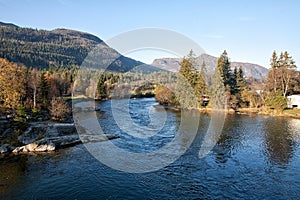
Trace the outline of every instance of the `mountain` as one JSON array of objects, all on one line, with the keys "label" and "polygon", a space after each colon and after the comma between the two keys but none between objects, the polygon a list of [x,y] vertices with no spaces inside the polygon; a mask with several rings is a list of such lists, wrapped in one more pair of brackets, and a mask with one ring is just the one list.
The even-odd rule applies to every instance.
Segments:
[{"label": "mountain", "polygon": [[160,70],[130,58],[123,56],[115,50],[110,47],[99,38],[91,34],[73,30],[63,29],[56,29],[51,31],[28,28],[23,28],[10,23],[0,22],[0,57],[5,58],[12,62],[23,64],[28,67],[41,68],[49,68],[50,66],[61,67],[61,66],[68,67],[74,65],[80,66],[84,60],[84,64],[90,67],[98,68],[100,67],[110,71],[121,72],[125,72],[134,69],[142,69],[138,67],[143,65],[147,72]]},{"label": "mountain", "polygon": [[[246,78],[248,78],[252,77],[256,79],[260,79],[260,80],[266,77],[268,72],[268,69],[256,64],[239,62],[231,62],[231,66],[232,70],[236,67],[242,67],[244,71]],[[179,70],[180,69],[180,65],[181,59],[179,58],[161,58],[159,59],[155,59],[151,65],[152,65],[159,68],[174,72]],[[204,60],[205,61],[208,73],[213,74],[216,67],[218,58],[207,54],[203,54],[196,58],[197,62],[197,67],[199,70],[202,64]]]}]

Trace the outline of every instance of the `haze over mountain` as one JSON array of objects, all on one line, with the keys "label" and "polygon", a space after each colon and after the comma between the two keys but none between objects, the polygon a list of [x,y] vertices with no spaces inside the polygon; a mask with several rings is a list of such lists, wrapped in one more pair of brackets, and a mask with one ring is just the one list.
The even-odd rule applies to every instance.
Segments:
[{"label": "haze over mountain", "polygon": [[99,66],[110,71],[121,72],[126,72],[132,70],[138,70],[142,68],[145,71],[153,71],[160,70],[146,64],[124,56],[106,44],[99,38],[91,34],[73,30],[63,29],[56,29],[51,31],[28,28],[22,28],[10,23],[0,22],[0,40],[1,44],[0,53],[0,58],[5,58],[12,62],[23,64],[28,67],[41,68],[48,68],[51,66],[59,67],[64,66],[81,65],[83,61],[89,67],[99,68]]},{"label": "haze over mountain", "polygon": [[[234,67],[242,67],[244,71],[246,78],[248,78],[252,77],[256,79],[262,79],[267,76],[268,70],[268,69],[259,65],[250,63],[238,62],[231,62],[231,68],[233,71]],[[151,65],[155,66],[156,67],[170,71],[177,72],[180,68],[180,66],[181,58],[158,58],[160,59],[155,59]],[[197,68],[200,69],[203,62],[204,61],[206,65],[207,70],[209,74],[213,74],[216,67],[218,58],[207,54],[202,54],[196,58],[197,64]]]}]

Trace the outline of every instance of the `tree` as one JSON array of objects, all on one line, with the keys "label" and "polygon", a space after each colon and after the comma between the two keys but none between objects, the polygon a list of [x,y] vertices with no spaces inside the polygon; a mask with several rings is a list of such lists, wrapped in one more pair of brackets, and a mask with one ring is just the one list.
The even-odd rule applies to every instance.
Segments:
[{"label": "tree", "polygon": [[191,109],[196,108],[198,107],[198,103],[197,92],[196,93],[195,88],[197,81],[198,77],[196,69],[196,60],[192,50],[191,50],[187,57],[188,58],[183,58],[182,62],[180,64],[181,66],[177,80],[178,80],[176,86],[175,90],[175,94],[179,102],[181,107],[185,109]]},{"label": "tree", "polygon": [[282,95],[280,91],[277,91],[275,94],[269,95],[267,99],[266,100],[266,105],[273,109],[275,109],[275,110],[280,112],[281,113],[287,106],[287,99],[283,96]]},{"label": "tree", "polygon": [[270,91],[277,94],[278,89],[282,92],[282,96],[286,97],[294,81],[296,75],[295,71],[296,67],[295,61],[292,58],[287,51],[281,53],[279,57],[277,55],[275,50],[272,55],[271,62],[271,69],[268,74],[268,78],[266,88]]},{"label": "tree", "polygon": [[188,57],[184,57],[180,64],[181,68],[180,66],[179,74],[181,74],[188,82],[192,87],[195,87],[196,82],[198,77],[196,68],[197,64],[195,55],[191,49],[189,53],[187,56]]},{"label": "tree", "polygon": [[28,83],[27,83],[29,88],[32,90],[32,97],[33,105],[33,109],[36,109],[37,105],[37,99],[38,83],[38,77],[39,75],[38,70],[34,69],[30,69],[28,75]]},{"label": "tree", "polygon": [[226,85],[230,85],[231,77],[231,72],[229,59],[226,50],[224,50],[224,51],[221,55],[218,60],[217,66],[217,70],[218,70],[223,80],[222,82],[226,88]]},{"label": "tree", "polygon": [[46,108],[48,107],[48,98],[49,84],[47,79],[47,75],[45,71],[43,71],[40,73],[39,82],[40,96],[40,100],[41,102],[43,107]]},{"label": "tree", "polygon": [[284,53],[281,53],[279,61],[279,75],[281,86],[281,91],[283,92],[283,96],[286,97],[287,93],[290,88],[292,79],[294,78],[295,72],[296,67],[295,62],[286,50]]},{"label": "tree", "polygon": [[278,63],[278,59],[276,51],[275,50],[272,54],[272,56],[270,60],[271,69],[268,74],[268,82],[270,89],[271,87],[276,94],[278,83],[277,85],[278,80],[276,79],[278,79],[277,75]]},{"label": "tree", "polygon": [[96,98],[98,99],[102,99],[107,97],[107,91],[105,75],[104,74],[100,74],[100,76],[97,84],[96,93]]},{"label": "tree", "polygon": [[201,72],[197,72],[196,76],[195,89],[194,87],[195,91],[195,92],[198,97],[200,97],[204,95],[208,95],[209,94],[208,89],[208,87],[204,77]]},{"label": "tree", "polygon": [[208,86],[207,79],[206,75],[207,77],[206,65],[204,61],[203,62],[201,66],[200,72],[197,72],[197,76],[195,84],[195,92],[198,98],[199,104],[200,105],[206,105],[203,101],[203,96],[208,95],[209,95],[209,91]]},{"label": "tree", "polygon": [[212,108],[215,109],[221,110],[226,108],[227,103],[226,98],[226,91],[224,83],[224,78],[223,80],[222,74],[223,72],[221,68],[216,68],[214,75],[213,83],[211,91],[211,100]]},{"label": "tree", "polygon": [[15,110],[21,105],[26,93],[25,82],[25,71],[26,71],[25,67],[19,66],[13,63],[12,63],[5,59],[0,58],[0,98],[1,100],[0,105],[4,107],[5,108],[7,108]]},{"label": "tree", "polygon": [[232,76],[230,68],[230,64],[226,50],[224,50],[224,51],[218,59],[217,66],[215,70],[213,83],[211,92],[212,96],[211,97],[213,106],[217,107],[219,109],[224,109],[225,107],[224,103],[226,104],[230,102],[231,101],[226,101],[231,99],[231,98]]}]

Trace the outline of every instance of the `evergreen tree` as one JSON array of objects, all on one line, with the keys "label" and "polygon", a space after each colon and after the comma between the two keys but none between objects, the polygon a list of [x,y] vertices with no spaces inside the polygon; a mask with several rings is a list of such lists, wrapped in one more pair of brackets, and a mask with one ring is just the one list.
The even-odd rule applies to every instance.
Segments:
[{"label": "evergreen tree", "polygon": [[231,79],[230,83],[231,81],[230,85],[231,87],[230,86],[231,94],[232,94],[234,95],[238,93],[238,91],[237,80],[239,75],[237,74],[239,73],[237,67],[235,67],[232,76],[231,74]]},{"label": "evergreen tree", "polygon": [[246,89],[246,80],[244,76],[244,73],[242,67],[239,67],[239,68],[236,79],[237,93],[241,93],[242,91]]},{"label": "evergreen tree", "polygon": [[200,70],[200,72],[202,75],[207,85],[208,85],[208,74],[206,64],[204,60],[203,60]]},{"label": "evergreen tree", "polygon": [[225,49],[224,51],[221,55],[218,60],[217,66],[217,70],[220,72],[221,78],[222,76],[224,86],[226,87],[226,85],[230,85],[231,77],[231,72],[229,59],[227,53]]},{"label": "evergreen tree", "polygon": [[103,74],[101,74],[98,81],[96,91],[96,98],[99,99],[103,99],[107,97],[107,92],[105,80],[105,75]]},{"label": "evergreen tree", "polygon": [[41,99],[40,98],[43,107],[46,108],[48,107],[48,98],[49,84],[46,76],[46,72],[44,70],[40,75],[40,79],[39,84]]},{"label": "evergreen tree", "polygon": [[223,71],[219,68],[216,68],[214,75],[213,83],[211,91],[211,100],[212,108],[215,109],[221,110],[225,109],[227,105],[226,94],[226,90],[224,84],[224,80],[222,76]]},{"label": "evergreen tree", "polygon": [[199,84],[199,79],[198,81],[199,76],[196,69],[196,59],[194,54],[192,50],[191,50],[187,57],[188,58],[183,58],[182,62],[180,63],[181,67],[179,71],[179,75],[177,81],[175,94],[182,108],[189,109],[198,107],[197,103],[198,99],[197,97],[198,93],[195,89],[195,85]]},{"label": "evergreen tree", "polygon": [[197,72],[196,67],[197,63],[196,60],[195,55],[191,49],[187,57],[184,57],[180,64],[181,67],[180,68],[179,72],[188,82],[192,87],[194,87],[196,83],[197,77]]}]

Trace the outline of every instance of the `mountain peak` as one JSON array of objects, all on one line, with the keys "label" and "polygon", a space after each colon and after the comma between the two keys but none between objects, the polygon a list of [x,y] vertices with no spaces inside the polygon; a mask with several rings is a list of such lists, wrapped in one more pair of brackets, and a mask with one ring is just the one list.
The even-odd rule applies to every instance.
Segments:
[{"label": "mountain peak", "polygon": [[10,23],[0,22],[0,26],[13,27],[18,27],[18,26],[12,23]]}]

